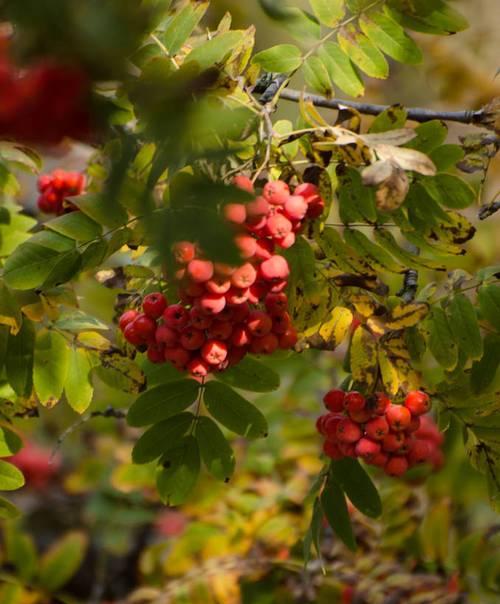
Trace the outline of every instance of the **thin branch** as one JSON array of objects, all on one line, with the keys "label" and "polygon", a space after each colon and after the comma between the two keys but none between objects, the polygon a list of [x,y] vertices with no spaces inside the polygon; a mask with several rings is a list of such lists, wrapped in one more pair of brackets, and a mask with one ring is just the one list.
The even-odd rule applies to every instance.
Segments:
[{"label": "thin branch", "polygon": [[[389,105],[374,104],[334,98],[329,99],[323,96],[309,93],[302,93],[301,91],[292,89],[288,89],[280,91],[280,98],[287,101],[298,102],[302,99],[312,102],[315,106],[328,108],[337,110],[344,106],[351,107],[363,114],[376,116],[391,106]],[[474,111],[470,110],[458,111],[444,111],[422,108],[407,108],[408,119],[419,122],[424,122],[437,119],[475,125],[482,126],[482,122],[485,117],[485,113],[483,109]]]},{"label": "thin branch", "polygon": [[94,411],[82,417],[77,421],[66,429],[58,438],[55,446],[51,454],[49,463],[52,463],[53,459],[58,452],[66,438],[76,430],[92,419],[97,417],[112,418],[120,420],[125,419],[127,414],[126,410],[114,408],[110,406],[102,411]]}]

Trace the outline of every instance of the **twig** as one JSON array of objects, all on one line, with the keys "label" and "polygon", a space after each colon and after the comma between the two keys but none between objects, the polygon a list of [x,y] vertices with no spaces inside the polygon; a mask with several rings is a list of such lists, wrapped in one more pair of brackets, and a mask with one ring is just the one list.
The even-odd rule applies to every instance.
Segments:
[{"label": "twig", "polygon": [[[301,91],[292,89],[288,89],[280,91],[280,98],[287,101],[298,102],[302,99],[310,101],[316,106],[339,110],[343,106],[354,108],[362,114],[371,115],[377,115],[390,107],[390,105],[373,104],[334,98],[330,99],[320,95],[308,93],[302,93]],[[467,124],[482,126],[482,121],[485,116],[483,109],[478,110],[450,111],[444,111],[422,108],[407,108],[408,119],[419,122],[424,122],[437,119],[447,121],[452,121]]]},{"label": "twig", "polygon": [[500,199],[490,203],[484,204],[479,208],[478,216],[480,220],[484,220],[488,218],[500,210]]},{"label": "twig", "polygon": [[121,420],[125,418],[127,414],[126,410],[114,408],[110,406],[102,411],[94,411],[82,417],[76,422],[67,428],[58,438],[50,457],[49,463],[52,463],[55,456],[61,447],[65,439],[76,430],[92,419],[98,417],[113,418]]}]

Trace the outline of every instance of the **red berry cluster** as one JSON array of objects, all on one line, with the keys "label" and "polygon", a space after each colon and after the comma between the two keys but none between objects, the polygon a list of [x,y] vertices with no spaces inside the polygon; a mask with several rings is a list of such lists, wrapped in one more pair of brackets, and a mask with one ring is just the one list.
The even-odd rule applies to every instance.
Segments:
[{"label": "red berry cluster", "polygon": [[64,203],[66,197],[78,195],[83,193],[85,185],[85,176],[78,172],[67,172],[60,169],[56,169],[50,174],[41,175],[38,180],[38,188],[40,195],[37,202],[40,210],[46,213],[53,213],[59,215],[77,209],[74,205],[69,202]]},{"label": "red berry cluster", "polygon": [[[235,226],[235,242],[240,252],[243,263],[236,267],[210,261],[194,243],[186,241],[177,243],[173,249],[176,265],[175,278],[178,284],[181,303],[169,305],[162,294],[151,294],[143,300],[143,313],[128,311],[120,318],[120,326],[127,341],[145,351],[152,362],[159,363],[168,361],[181,371],[187,370],[196,377],[203,377],[213,371],[221,371],[239,362],[247,353],[270,354],[279,348],[290,349],[297,341],[297,335],[288,312],[288,301],[285,290],[290,271],[286,258],[275,253],[277,247],[291,247],[305,217],[317,216],[325,205],[314,185],[299,185],[291,196],[288,185],[280,180],[265,184],[263,194],[247,204],[231,203],[223,207],[223,216]],[[240,176],[235,179],[236,186],[253,193],[253,185],[247,177]],[[150,296],[156,301],[151,308]]]},{"label": "red berry cluster", "polygon": [[9,42],[4,37],[0,42],[0,138],[12,138],[18,141],[50,145],[58,143],[65,137],[88,139],[91,129],[91,120],[88,106],[91,90],[91,83],[86,74],[76,67],[63,65],[44,60],[33,66],[22,71],[11,63],[8,53]]},{"label": "red berry cluster", "polygon": [[443,464],[443,455],[440,447],[443,441],[443,436],[430,416],[424,416],[430,409],[431,403],[429,396],[421,391],[408,392],[403,405],[395,404],[382,392],[366,397],[356,391],[346,392],[334,388],[325,395],[323,401],[329,412],[319,417],[316,424],[317,429],[325,438],[323,452],[332,459],[340,459],[347,456],[360,458],[367,463],[382,468],[389,476],[402,476],[409,468],[422,463],[430,463],[436,470]]}]

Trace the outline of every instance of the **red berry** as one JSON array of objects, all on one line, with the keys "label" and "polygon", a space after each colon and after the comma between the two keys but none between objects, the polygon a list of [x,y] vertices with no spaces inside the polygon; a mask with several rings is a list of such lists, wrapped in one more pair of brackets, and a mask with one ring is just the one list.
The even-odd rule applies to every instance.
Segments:
[{"label": "red berry", "polygon": [[253,265],[249,263],[245,263],[235,271],[231,277],[231,282],[234,287],[243,289],[248,288],[253,284],[254,284],[257,277],[257,272]]},{"label": "red berry", "polygon": [[234,330],[231,337],[231,341],[234,346],[238,347],[247,346],[251,340],[251,336],[245,328],[241,326],[237,326]]},{"label": "red berry", "polygon": [[158,319],[160,317],[167,306],[167,301],[165,297],[162,293],[158,292],[154,292],[149,294],[144,297],[142,307],[145,314],[150,317],[154,319]]},{"label": "red berry", "polygon": [[322,422],[323,433],[327,438],[334,441],[337,440],[337,431],[339,423],[346,418],[342,415],[337,413],[329,413],[324,416],[323,424]]},{"label": "red berry", "polygon": [[408,460],[412,466],[413,465],[424,463],[430,460],[432,455],[432,447],[429,442],[425,440],[421,440],[417,439],[413,444],[408,456]]},{"label": "red berry", "polygon": [[139,312],[136,310],[129,310],[124,312],[121,316],[119,320],[119,326],[122,331],[123,331],[128,324],[132,322],[139,316]]},{"label": "red berry", "polygon": [[395,405],[391,404],[387,409],[385,415],[391,429],[395,431],[402,431],[408,428],[411,422],[411,414],[409,410],[405,407],[400,405]]},{"label": "red berry", "polygon": [[283,205],[286,201],[290,193],[288,185],[284,181],[279,180],[275,181],[269,182],[264,186],[263,193],[264,196],[268,202],[274,205]]},{"label": "red berry", "polygon": [[206,282],[205,287],[208,292],[214,294],[221,295],[225,294],[229,290],[231,286],[231,282],[229,279],[215,275],[212,279]]},{"label": "red berry", "polygon": [[149,344],[147,351],[147,355],[148,359],[151,363],[158,364],[163,363],[165,359],[164,358],[164,347],[156,344]]},{"label": "red berry", "polygon": [[134,322],[129,323],[125,326],[123,331],[123,335],[127,341],[131,344],[135,346],[139,346],[144,343],[144,339],[142,335],[136,327]]},{"label": "red berry", "polygon": [[441,433],[433,420],[430,416],[421,416],[420,419],[421,424],[419,428],[415,433],[418,439],[422,438],[430,441],[439,446],[444,442],[444,437],[442,433]]},{"label": "red berry", "polygon": [[221,312],[225,308],[226,304],[226,299],[225,295],[211,294],[206,294],[199,298],[195,301],[196,307],[204,313],[208,315],[215,315]]},{"label": "red berry", "polygon": [[355,444],[350,443],[340,442],[338,446],[343,455],[349,457],[355,458],[356,457],[355,448]]},{"label": "red berry", "polygon": [[328,414],[325,414],[318,417],[315,424],[316,428],[316,429],[320,434],[325,435],[324,428],[324,423],[326,419],[328,416]]},{"label": "red berry", "polygon": [[207,331],[207,336],[209,339],[224,340],[228,339],[231,337],[233,330],[233,324],[228,321],[214,321]]},{"label": "red berry", "polygon": [[365,432],[367,436],[374,440],[382,440],[386,437],[389,432],[389,427],[388,423],[384,417],[378,417],[368,422],[365,427]]},{"label": "red berry", "polygon": [[227,344],[222,341],[216,340],[208,340],[201,350],[201,355],[204,361],[211,365],[218,365],[224,361],[227,357],[228,353],[228,349]]},{"label": "red berry", "polygon": [[307,218],[314,219],[318,218],[323,214],[325,207],[325,203],[323,199],[319,196],[317,196],[309,201],[308,205]]},{"label": "red berry", "polygon": [[185,349],[181,347],[174,348],[165,348],[165,360],[171,362],[179,371],[184,371],[191,358],[191,354]]},{"label": "red berry", "polygon": [[382,446],[383,450],[390,453],[394,453],[399,452],[404,445],[405,441],[405,437],[403,433],[395,433],[391,432],[386,435],[382,442]]},{"label": "red berry", "polygon": [[257,337],[252,339],[250,343],[250,351],[255,354],[271,354],[277,349],[279,345],[279,340],[274,334],[270,333],[262,337]]},{"label": "red berry", "polygon": [[246,323],[247,328],[250,334],[254,336],[261,337],[267,334],[271,331],[272,327],[272,321],[270,317],[266,312],[255,310],[250,312],[248,317]]},{"label": "red berry", "polygon": [[325,394],[323,398],[323,402],[325,406],[329,411],[334,412],[339,412],[343,411],[343,405],[345,397],[345,391],[338,389],[332,389]]},{"label": "red berry", "polygon": [[187,266],[187,273],[192,280],[197,283],[203,283],[210,280],[214,273],[214,266],[212,262],[206,260],[194,259]]},{"label": "red berry", "polygon": [[407,432],[415,432],[419,430],[421,424],[420,417],[412,417],[410,424],[407,429]]},{"label": "red berry", "polygon": [[362,435],[362,431],[356,423],[349,419],[344,419],[339,422],[337,429],[337,436],[338,440],[344,443],[352,444],[356,442],[360,439]]},{"label": "red berry", "polygon": [[366,401],[364,396],[360,393],[356,391],[351,391],[346,394],[344,401],[344,408],[349,412],[355,412],[363,410],[365,407]]},{"label": "red berry", "polygon": [[328,440],[323,443],[323,451],[327,457],[336,460],[341,460],[344,456],[337,444]]},{"label": "red berry", "polygon": [[377,454],[374,458],[371,459],[369,463],[372,465],[379,467],[384,467],[389,459],[389,455],[381,451],[381,452]]},{"label": "red berry", "polygon": [[189,312],[189,317],[191,322],[194,327],[201,330],[209,328],[211,326],[213,319],[209,316],[204,313],[197,307],[193,307]]},{"label": "red berry", "polygon": [[381,451],[380,445],[372,440],[363,437],[357,442],[355,451],[357,456],[358,456],[369,462],[375,458]]},{"label": "red berry", "polygon": [[190,297],[195,298],[199,297],[205,293],[206,289],[206,284],[192,282],[188,282],[183,285],[183,291],[186,295]]},{"label": "red berry", "polygon": [[278,293],[276,294],[268,294],[265,299],[265,304],[266,308],[271,315],[279,315],[286,311],[288,307],[288,299],[286,293]]},{"label": "red berry", "polygon": [[169,306],[164,310],[163,315],[163,320],[165,325],[174,329],[180,329],[184,328],[187,324],[189,320],[189,313],[182,305],[178,304],[174,304]]},{"label": "red berry", "polygon": [[193,327],[186,327],[181,333],[180,342],[181,346],[190,351],[196,350],[200,348],[204,344],[206,340],[204,332]]},{"label": "red berry", "polygon": [[392,456],[388,461],[384,467],[385,471],[389,476],[398,477],[402,476],[408,469],[408,463],[405,457],[399,456]]},{"label": "red berry", "polygon": [[292,224],[288,218],[281,214],[274,214],[268,218],[266,225],[266,230],[273,238],[277,239],[281,239],[287,236],[292,230]]},{"label": "red berry", "polygon": [[134,327],[145,341],[149,340],[154,337],[157,327],[156,321],[152,319],[144,314],[139,314],[133,323]]},{"label": "red berry", "polygon": [[187,366],[187,369],[191,375],[198,378],[202,378],[207,376],[210,370],[210,366],[202,359],[197,357],[191,360]]},{"label": "red berry", "polygon": [[247,353],[247,347],[236,347],[229,350],[227,360],[228,366],[233,366],[237,364],[244,358]]},{"label": "red berry", "polygon": [[367,405],[375,414],[380,415],[384,415],[386,410],[391,402],[389,398],[384,393],[378,392],[372,396],[367,400]]},{"label": "red berry", "polygon": [[270,239],[257,239],[256,241],[255,258],[261,260],[266,260],[272,257],[273,253],[274,255],[275,246],[274,242]]},{"label": "red berry", "polygon": [[272,329],[273,333],[280,335],[284,334],[289,330],[292,325],[292,322],[289,314],[285,312],[281,315],[274,315],[272,318]]},{"label": "red berry", "polygon": [[243,259],[247,259],[251,258],[255,255],[257,247],[257,240],[250,235],[240,234],[235,237],[234,241],[240,252],[240,254]]},{"label": "red berry", "polygon": [[369,421],[373,416],[372,412],[366,408],[359,411],[349,411],[348,414],[351,419],[357,423],[363,424]]},{"label": "red berry", "polygon": [[290,231],[285,237],[276,239],[276,244],[280,247],[284,249],[288,249],[294,245],[296,241],[296,237],[294,233]]},{"label": "red berry", "polygon": [[227,203],[223,208],[223,214],[226,220],[235,224],[242,224],[246,221],[247,215],[246,208],[244,204],[234,203]]},{"label": "red berry", "polygon": [[239,323],[245,320],[248,316],[250,312],[249,307],[247,303],[244,303],[239,305],[235,305],[231,307],[232,316],[224,319],[224,320],[228,320],[232,319],[235,323]]},{"label": "red berry", "polygon": [[267,284],[260,282],[256,282],[250,286],[249,291],[249,296],[248,301],[252,304],[259,304],[266,294],[267,294],[268,288]]},{"label": "red berry", "polygon": [[270,206],[268,201],[263,197],[261,196],[250,202],[246,206],[247,216],[251,219],[260,218],[268,215]]},{"label": "red berry", "polygon": [[285,350],[293,348],[297,344],[298,340],[298,334],[294,328],[290,328],[289,330],[280,336],[279,341],[279,348]]},{"label": "red berry", "polygon": [[288,262],[286,260],[283,256],[275,255],[267,260],[263,261],[260,267],[260,272],[263,278],[267,281],[279,281],[286,280],[290,273]]},{"label": "red berry", "polygon": [[245,303],[249,298],[249,288],[242,289],[234,287],[231,288],[225,295],[226,300],[228,305],[234,305],[239,306]]},{"label": "red berry", "polygon": [[168,348],[176,346],[178,342],[179,336],[177,332],[173,329],[164,324],[158,327],[155,334],[155,339],[158,344],[162,344]]},{"label": "red berry", "polygon": [[307,202],[312,198],[318,195],[319,191],[318,187],[311,183],[302,183],[296,187],[294,191],[294,195],[298,196],[302,196]]},{"label": "red berry", "polygon": [[286,279],[282,279],[284,280],[278,280],[274,281],[270,284],[269,291],[271,293],[281,293],[287,287],[288,283]]},{"label": "red berry", "polygon": [[186,241],[181,241],[174,244],[173,249],[174,257],[177,263],[182,264],[187,264],[192,261],[195,257],[196,253],[196,249],[194,244],[190,242]]},{"label": "red berry", "polygon": [[289,219],[294,220],[302,220],[305,216],[307,212],[308,208],[308,204],[302,196],[298,195],[291,195],[286,201],[284,205],[284,209],[285,213]]},{"label": "red berry", "polygon": [[429,396],[425,393],[421,391],[413,391],[409,392],[405,399],[404,405],[410,412],[414,416],[419,416],[423,415],[429,411],[431,406],[431,402]]},{"label": "red berry", "polygon": [[234,186],[238,187],[238,188],[253,194],[254,190],[254,187],[252,181],[246,176],[242,175],[238,175],[234,177],[233,182]]}]

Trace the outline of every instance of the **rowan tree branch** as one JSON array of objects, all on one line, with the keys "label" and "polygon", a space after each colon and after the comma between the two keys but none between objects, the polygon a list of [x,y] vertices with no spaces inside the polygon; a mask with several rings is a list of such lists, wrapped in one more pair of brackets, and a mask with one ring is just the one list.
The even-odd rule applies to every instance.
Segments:
[{"label": "rowan tree branch", "polygon": [[[334,98],[327,98],[320,95],[308,93],[302,93],[301,91],[292,89],[285,89],[280,92],[280,98],[284,100],[295,102],[299,102],[301,98],[312,102],[315,106],[333,109],[339,109],[343,106],[351,107],[363,114],[376,116],[391,106],[389,105],[374,104]],[[420,122],[424,122],[436,119],[446,121],[450,121],[486,127],[486,119],[487,115],[484,108],[477,110],[451,111],[444,111],[422,108],[406,108],[408,115],[408,120]]]}]

